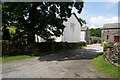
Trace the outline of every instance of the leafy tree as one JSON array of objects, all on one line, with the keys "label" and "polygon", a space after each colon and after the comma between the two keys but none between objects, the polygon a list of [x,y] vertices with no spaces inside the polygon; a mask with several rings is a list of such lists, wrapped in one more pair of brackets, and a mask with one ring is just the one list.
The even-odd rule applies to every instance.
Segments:
[{"label": "leafy tree", "polygon": [[8,27],[5,29],[9,29],[9,33],[11,34],[15,34],[16,32],[16,28],[14,27]]},{"label": "leafy tree", "polygon": [[2,33],[3,31],[2,39],[5,40],[10,40],[10,36],[9,29],[7,29],[6,25],[4,28],[3,26]]},{"label": "leafy tree", "polygon": [[91,28],[90,31],[90,36],[102,37],[101,36],[101,28],[95,28],[97,29]]},{"label": "leafy tree", "polygon": [[2,40],[2,29],[0,29],[0,40]]},{"label": "leafy tree", "polygon": [[86,21],[80,18],[79,17],[79,21],[80,21],[82,26],[87,24]]},{"label": "leafy tree", "polygon": [[[14,34],[13,40],[20,41],[22,41],[33,42],[35,38],[35,33],[46,40],[51,38],[51,36],[55,36],[58,37],[62,34],[63,30],[66,27],[63,25],[63,21],[66,21],[66,18],[71,16],[71,11],[73,6],[74,7],[78,10],[79,15],[81,13],[83,6],[84,3],[82,2],[74,2],[76,1],[72,2],[39,2],[7,2],[3,3],[2,8],[2,21],[3,31],[5,31],[6,27],[12,26],[16,27],[16,34]],[[4,36],[6,36],[5,34]]]}]

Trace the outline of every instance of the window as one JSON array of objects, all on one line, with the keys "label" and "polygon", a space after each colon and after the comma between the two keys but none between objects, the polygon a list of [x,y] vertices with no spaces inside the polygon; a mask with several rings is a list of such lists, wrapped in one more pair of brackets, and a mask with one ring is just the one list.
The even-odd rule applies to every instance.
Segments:
[{"label": "window", "polygon": [[74,33],[75,24],[74,23],[70,23],[70,27]]},{"label": "window", "polygon": [[109,36],[107,34],[107,39],[109,39]]}]

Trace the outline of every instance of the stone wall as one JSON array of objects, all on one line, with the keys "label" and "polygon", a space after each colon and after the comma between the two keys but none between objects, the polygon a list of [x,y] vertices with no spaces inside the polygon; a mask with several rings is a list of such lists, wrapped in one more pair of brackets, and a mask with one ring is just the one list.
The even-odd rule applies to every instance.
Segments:
[{"label": "stone wall", "polygon": [[27,44],[23,44],[20,42],[11,42],[7,41],[9,42],[3,41],[2,44],[2,56],[9,56],[24,55],[32,55],[30,54],[35,55],[36,55],[41,52],[54,51],[64,50],[68,49],[72,49],[77,48],[81,46],[86,46],[86,43],[84,42],[73,43],[61,42],[46,42],[38,43],[34,42]]},{"label": "stone wall", "polygon": [[104,59],[109,62],[118,66],[120,66],[120,43],[105,43],[104,46]]}]

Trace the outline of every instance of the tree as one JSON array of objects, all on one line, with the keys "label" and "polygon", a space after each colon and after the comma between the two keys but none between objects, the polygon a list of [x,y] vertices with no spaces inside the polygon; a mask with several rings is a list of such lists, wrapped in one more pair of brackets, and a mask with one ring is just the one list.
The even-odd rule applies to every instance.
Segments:
[{"label": "tree", "polygon": [[2,38],[4,40],[10,40],[10,36],[9,29],[8,30],[6,26],[4,26],[2,30],[3,33]]},{"label": "tree", "polygon": [[[66,18],[71,16],[71,11],[73,6],[74,7],[78,10],[79,15],[81,13],[83,6],[83,2],[50,2],[9,2],[5,2],[4,4],[3,2],[2,13],[2,23],[3,27],[8,26],[12,26],[16,27],[16,35],[15,33],[13,39],[17,41],[22,41],[33,42],[35,38],[35,34],[39,35],[41,37],[46,40],[51,38],[51,36],[55,36],[58,37],[62,34],[63,30],[66,27],[63,25],[63,21],[66,21]],[[2,28],[5,29],[7,28]]]},{"label": "tree", "polygon": [[101,28],[95,28],[97,29],[91,28],[90,31],[90,36],[101,37]]},{"label": "tree", "polygon": [[82,26],[87,24],[86,21],[80,18],[79,17],[79,21],[80,21]]}]

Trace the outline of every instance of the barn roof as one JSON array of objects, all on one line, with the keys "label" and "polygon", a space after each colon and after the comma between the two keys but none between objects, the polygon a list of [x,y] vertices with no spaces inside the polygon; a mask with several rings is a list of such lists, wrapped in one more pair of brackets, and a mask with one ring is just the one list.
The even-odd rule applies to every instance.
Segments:
[{"label": "barn roof", "polygon": [[115,29],[118,28],[116,29],[120,28],[120,23],[111,23],[107,24],[104,24],[103,29]]},{"label": "barn roof", "polygon": [[82,32],[83,31],[85,31],[89,28],[87,27],[81,27]]}]

